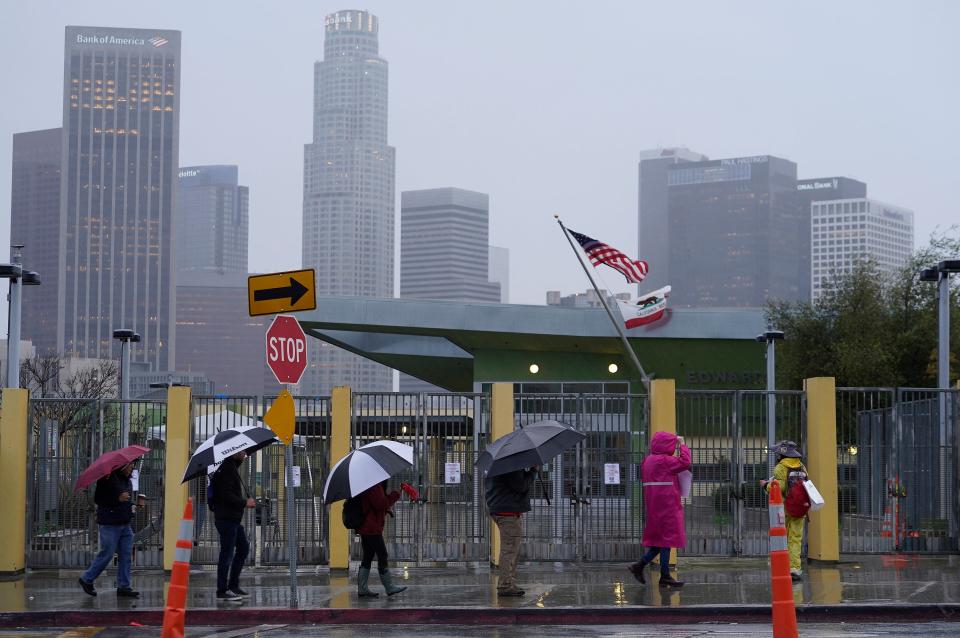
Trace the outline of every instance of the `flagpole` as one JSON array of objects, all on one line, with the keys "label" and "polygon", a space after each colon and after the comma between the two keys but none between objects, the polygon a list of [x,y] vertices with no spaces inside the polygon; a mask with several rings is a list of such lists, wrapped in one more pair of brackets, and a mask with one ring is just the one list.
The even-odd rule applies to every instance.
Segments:
[{"label": "flagpole", "polygon": [[629,343],[620,321],[617,321],[607,303],[604,295],[599,289],[590,271],[585,264],[581,255],[581,251],[576,248],[573,243],[566,228],[563,224],[558,215],[553,215],[557,221],[586,274],[607,314],[620,336],[623,346],[632,362],[641,375],[641,380],[649,393],[649,378],[638,358],[635,352]]}]

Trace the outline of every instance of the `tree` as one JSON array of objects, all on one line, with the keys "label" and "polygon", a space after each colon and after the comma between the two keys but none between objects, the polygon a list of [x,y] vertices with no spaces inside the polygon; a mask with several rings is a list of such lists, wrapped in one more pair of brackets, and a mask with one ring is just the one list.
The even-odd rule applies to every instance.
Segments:
[{"label": "tree", "polygon": [[25,360],[21,364],[21,377],[24,387],[31,391],[31,395],[53,400],[34,403],[37,416],[56,422],[60,439],[71,430],[79,428],[97,416],[96,404],[99,399],[116,396],[118,385],[118,364],[113,360],[99,360],[91,366],[81,367],[71,374],[64,375],[65,364],[59,355],[44,355]]},{"label": "tree", "polygon": [[[960,240],[948,234],[932,236],[928,245],[917,251],[907,265],[892,276],[883,276],[875,264],[869,261],[858,264],[851,272],[837,274],[824,294],[815,303],[774,301],[767,308],[768,321],[786,333],[786,340],[777,348],[777,375],[779,388],[801,388],[803,379],[816,376],[834,376],[838,386],[881,386],[926,387],[934,385],[936,380],[937,312],[936,290],[933,284],[919,281],[918,274],[922,268],[934,265],[941,260],[960,254]],[[951,360],[960,352],[960,309],[957,304],[960,277],[953,277],[951,296]],[[930,370],[931,351],[934,363],[932,375]],[[951,378],[956,378],[956,369],[953,365]]]}]

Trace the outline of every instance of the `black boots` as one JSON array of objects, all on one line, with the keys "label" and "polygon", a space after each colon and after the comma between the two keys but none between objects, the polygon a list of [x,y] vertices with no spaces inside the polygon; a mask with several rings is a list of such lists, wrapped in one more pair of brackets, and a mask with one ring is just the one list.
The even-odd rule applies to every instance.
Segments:
[{"label": "black boots", "polygon": [[685,582],[674,579],[669,573],[662,573],[659,581],[659,585],[663,587],[674,587],[678,588],[683,586]]},{"label": "black boots", "polygon": [[647,563],[641,560],[641,561],[631,564],[628,568],[632,575],[642,584],[646,584],[646,582],[643,571]]}]

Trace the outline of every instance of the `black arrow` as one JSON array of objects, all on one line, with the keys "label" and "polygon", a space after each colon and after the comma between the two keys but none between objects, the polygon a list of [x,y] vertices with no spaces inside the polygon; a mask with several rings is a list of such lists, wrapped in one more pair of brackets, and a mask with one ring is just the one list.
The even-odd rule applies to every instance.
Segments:
[{"label": "black arrow", "polygon": [[289,278],[290,285],[286,287],[268,288],[254,291],[254,301],[265,301],[290,298],[290,305],[295,304],[302,296],[310,290],[292,277]]}]

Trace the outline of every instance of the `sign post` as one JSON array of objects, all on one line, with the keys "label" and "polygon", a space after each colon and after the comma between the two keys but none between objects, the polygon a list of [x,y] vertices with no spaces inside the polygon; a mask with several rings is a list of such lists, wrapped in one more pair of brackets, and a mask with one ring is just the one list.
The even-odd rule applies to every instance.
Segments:
[{"label": "sign post", "polygon": [[[287,386],[264,416],[264,420],[286,445],[285,456],[285,475],[288,559],[290,574],[290,607],[298,607],[297,580],[297,557],[298,545],[296,537],[296,509],[293,448],[295,433],[295,407],[293,399]],[[295,318],[288,315],[277,315],[266,332],[266,356],[268,365],[279,383],[289,385],[298,384],[307,366],[307,343],[305,334]]]}]

